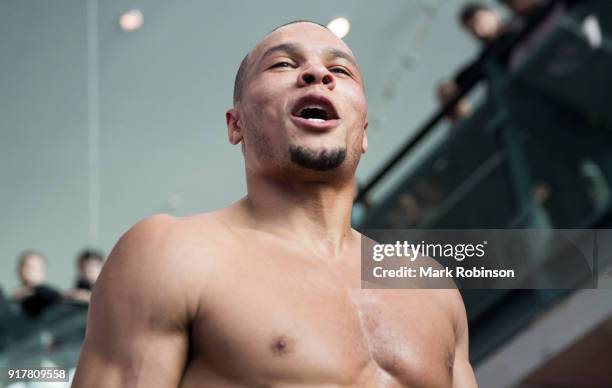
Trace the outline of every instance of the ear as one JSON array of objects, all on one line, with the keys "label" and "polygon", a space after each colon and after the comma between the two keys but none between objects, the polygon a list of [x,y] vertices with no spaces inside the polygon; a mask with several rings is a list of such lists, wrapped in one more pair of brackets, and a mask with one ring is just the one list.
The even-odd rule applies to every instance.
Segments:
[{"label": "ear", "polygon": [[362,154],[364,154],[367,152],[368,148],[368,141],[366,128],[367,129],[369,125],[370,124],[366,116],[364,127],[364,132],[362,140]]},{"label": "ear", "polygon": [[241,142],[243,138],[242,130],[239,111],[234,107],[229,109],[226,113],[226,122],[228,133],[228,139],[231,144],[235,145]]}]

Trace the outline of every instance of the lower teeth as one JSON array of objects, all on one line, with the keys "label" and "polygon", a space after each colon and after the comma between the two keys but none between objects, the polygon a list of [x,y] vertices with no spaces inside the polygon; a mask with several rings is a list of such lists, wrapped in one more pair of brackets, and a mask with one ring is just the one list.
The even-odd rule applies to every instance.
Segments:
[{"label": "lower teeth", "polygon": [[321,122],[325,121],[324,119],[316,118],[308,118],[308,120],[317,122]]}]

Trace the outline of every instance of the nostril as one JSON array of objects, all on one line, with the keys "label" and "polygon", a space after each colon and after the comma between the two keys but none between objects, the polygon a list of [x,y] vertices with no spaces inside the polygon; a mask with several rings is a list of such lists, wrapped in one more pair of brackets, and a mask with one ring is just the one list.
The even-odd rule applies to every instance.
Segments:
[{"label": "nostril", "polygon": [[322,82],[326,85],[332,82],[332,77],[329,75],[325,75],[323,78]]},{"label": "nostril", "polygon": [[304,74],[302,77],[304,82],[308,83],[308,84],[312,83],[315,79],[315,77],[311,74]]}]

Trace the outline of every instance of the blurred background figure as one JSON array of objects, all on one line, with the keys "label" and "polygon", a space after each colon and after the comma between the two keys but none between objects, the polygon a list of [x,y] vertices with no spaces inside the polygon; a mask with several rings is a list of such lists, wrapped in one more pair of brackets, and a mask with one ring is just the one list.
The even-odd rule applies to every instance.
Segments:
[{"label": "blurred background figure", "polygon": [[459,22],[468,33],[483,46],[477,60],[459,70],[454,78],[454,82],[459,90],[466,90],[483,77],[488,80],[489,76],[484,67],[486,63],[493,64],[497,71],[504,73],[507,69],[512,46],[519,33],[522,26],[520,24],[503,22],[499,11],[478,3],[468,3],[459,11]]},{"label": "blurred background figure", "polygon": [[492,43],[499,35],[502,30],[502,24],[501,17],[497,11],[478,3],[469,3],[464,6],[460,13],[460,21],[463,27],[475,38],[485,44]]},{"label": "blurred background figure", "polygon": [[[436,96],[440,107],[444,107],[454,99],[460,91],[454,80],[444,80],[437,85]],[[455,123],[464,118],[470,115],[471,111],[470,105],[467,99],[461,98],[455,105],[445,116],[451,123]]]},{"label": "blurred background figure", "polygon": [[14,293],[14,298],[20,302],[23,312],[31,317],[36,317],[49,306],[60,300],[60,293],[52,287],[46,284],[46,272],[47,258],[40,253],[32,250],[27,250],[20,254],[18,258],[17,272],[21,285]]},{"label": "blurred background figure", "polygon": [[[536,26],[533,30],[528,32],[522,42],[513,49],[510,55],[509,63],[510,69],[515,69],[522,65],[526,59],[542,42],[549,33],[557,24],[559,20],[569,7],[582,0],[497,0],[504,5],[515,15],[515,19],[510,23],[515,29],[523,28],[527,25],[531,24]],[[561,49],[562,57],[557,57],[553,58],[554,62],[565,63],[571,63],[584,54],[577,48],[569,44]]]},{"label": "blurred background figure", "polygon": [[102,269],[104,262],[104,255],[98,251],[90,249],[84,249],[77,257],[76,263],[77,265],[77,277],[75,287],[65,293],[66,298],[87,303],[89,303],[93,287]]},{"label": "blurred background figure", "polygon": [[502,3],[516,15],[519,16],[524,17],[528,16],[537,10],[540,9],[548,4],[551,0],[498,0]]}]

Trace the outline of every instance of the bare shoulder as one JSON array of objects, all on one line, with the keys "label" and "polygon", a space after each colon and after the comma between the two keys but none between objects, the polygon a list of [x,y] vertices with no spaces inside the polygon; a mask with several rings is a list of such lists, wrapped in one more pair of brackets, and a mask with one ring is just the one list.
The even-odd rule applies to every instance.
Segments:
[{"label": "bare shoulder", "polygon": [[119,240],[111,254],[111,258],[120,257],[122,261],[136,261],[136,264],[146,264],[150,265],[159,264],[165,261],[173,261],[176,265],[175,258],[187,256],[194,246],[200,249],[214,248],[219,241],[223,240],[224,235],[229,234],[226,225],[211,213],[179,218],[164,214],[153,215],[142,220],[129,229]]},{"label": "bare shoulder", "polygon": [[197,233],[201,240],[213,239],[219,233],[223,233],[228,227],[214,211],[213,213],[205,213],[184,217],[176,217],[166,214],[157,214],[146,218],[138,222],[123,235],[121,239],[143,239],[150,243],[172,243],[187,242],[189,238],[194,238]]},{"label": "bare shoulder", "polygon": [[229,232],[222,222],[208,214],[181,218],[160,214],[144,219],[125,232],[113,249],[98,281],[102,288],[109,291],[115,288],[124,289],[128,284],[132,289],[145,291],[150,294],[164,293],[164,299],[190,299],[189,291],[191,285],[205,283],[206,276],[212,276],[210,267],[219,256],[219,247]]},{"label": "bare shoulder", "polygon": [[140,221],[126,232],[118,241],[105,264],[93,290],[88,316],[86,335],[77,370],[75,386],[96,387],[103,383],[107,386],[178,386],[187,358],[191,325],[199,315],[202,297],[208,286],[206,279],[213,276],[207,265],[217,257],[209,247],[214,245],[215,239],[223,231],[214,233],[216,221],[207,217],[190,217],[183,219],[165,215],[155,215]]}]

